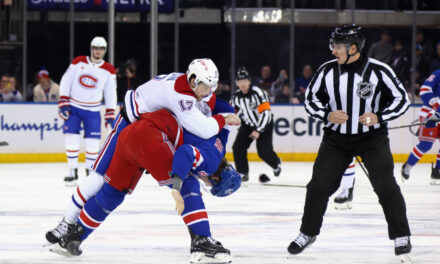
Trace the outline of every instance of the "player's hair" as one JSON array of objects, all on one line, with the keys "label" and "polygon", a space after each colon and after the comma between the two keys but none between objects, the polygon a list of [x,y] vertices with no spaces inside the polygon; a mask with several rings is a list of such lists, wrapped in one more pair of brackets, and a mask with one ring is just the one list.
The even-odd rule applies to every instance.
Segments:
[{"label": "player's hair", "polygon": [[223,157],[216,172],[210,176],[218,177],[221,180],[220,172],[229,166],[229,163],[225,157]]}]

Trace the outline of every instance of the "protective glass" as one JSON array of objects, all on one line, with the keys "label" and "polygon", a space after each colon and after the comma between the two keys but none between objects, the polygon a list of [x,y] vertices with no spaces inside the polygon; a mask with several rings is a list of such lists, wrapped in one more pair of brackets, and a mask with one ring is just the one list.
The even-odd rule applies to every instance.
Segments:
[{"label": "protective glass", "polygon": [[[340,50],[344,49],[348,50],[350,48],[350,44],[348,43],[340,43],[332,41],[329,42],[329,47],[330,51],[333,51],[333,49]],[[341,45],[338,45],[339,44]]]}]

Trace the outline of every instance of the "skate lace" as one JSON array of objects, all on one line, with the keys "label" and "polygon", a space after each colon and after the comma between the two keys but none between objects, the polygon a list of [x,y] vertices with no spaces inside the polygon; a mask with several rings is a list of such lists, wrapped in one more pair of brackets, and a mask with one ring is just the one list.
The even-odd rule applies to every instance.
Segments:
[{"label": "skate lace", "polygon": [[406,236],[404,237],[400,237],[395,239],[395,247],[403,247],[407,245],[408,243],[408,239],[410,239]]},{"label": "skate lace", "polygon": [[54,232],[57,232],[60,237],[66,235],[68,231],[69,227],[69,224],[63,219],[56,228],[52,231],[55,234],[53,235],[58,235]]},{"label": "skate lace", "polygon": [[218,241],[217,241],[211,237],[207,237],[207,241],[211,244],[213,245],[217,245]]},{"label": "skate lace", "polygon": [[294,240],[294,242],[302,247],[304,246],[310,241],[311,237],[306,235],[302,233],[300,233],[298,237]]}]

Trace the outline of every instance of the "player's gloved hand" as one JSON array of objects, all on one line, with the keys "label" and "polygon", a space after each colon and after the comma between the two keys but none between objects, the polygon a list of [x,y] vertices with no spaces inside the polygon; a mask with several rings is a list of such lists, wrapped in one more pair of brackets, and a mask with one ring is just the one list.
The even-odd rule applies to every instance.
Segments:
[{"label": "player's gloved hand", "polygon": [[114,118],[115,120],[115,113],[114,115],[115,110],[113,109],[106,109],[105,120],[105,124],[106,128],[113,128]]},{"label": "player's gloved hand", "polygon": [[179,215],[181,215],[184,209],[184,201],[179,191],[172,189],[172,196],[175,201],[176,206],[175,209]]},{"label": "player's gloved hand", "polygon": [[426,127],[431,128],[436,127],[438,122],[440,121],[440,113],[434,110],[431,110],[428,114],[426,118],[427,118]]},{"label": "player's gloved hand", "polygon": [[58,109],[59,115],[63,120],[67,120],[69,118],[70,114],[70,108],[69,97],[63,96],[61,96],[58,102]]}]

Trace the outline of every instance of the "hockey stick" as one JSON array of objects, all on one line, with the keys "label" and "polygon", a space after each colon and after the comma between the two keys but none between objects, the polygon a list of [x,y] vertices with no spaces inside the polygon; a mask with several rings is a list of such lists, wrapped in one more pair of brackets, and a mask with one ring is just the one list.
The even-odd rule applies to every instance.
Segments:
[{"label": "hockey stick", "polygon": [[306,188],[306,186],[300,185],[283,184],[278,184],[264,183],[260,184],[263,185],[267,186],[280,187],[285,187],[300,188]]},{"label": "hockey stick", "polygon": [[5,141],[1,141],[0,144],[0,146],[8,146],[9,145],[8,142]]},{"label": "hockey stick", "polygon": [[419,123],[415,123],[407,125],[397,126],[393,127],[389,127],[388,130],[398,129],[403,128],[411,127],[415,126],[426,125],[427,122],[417,122]]},{"label": "hockey stick", "polygon": [[369,175],[366,169],[363,164],[357,156],[355,156],[356,159],[362,169],[367,177],[369,178]]}]

